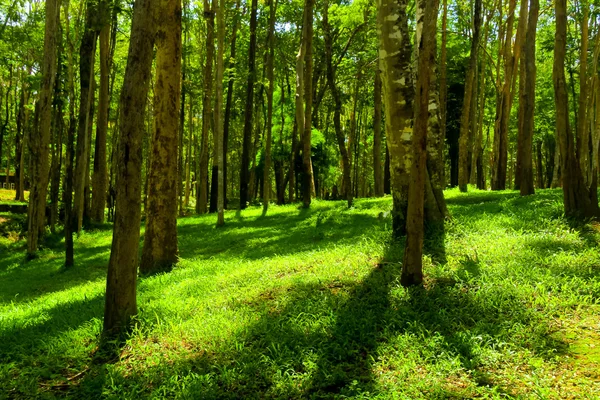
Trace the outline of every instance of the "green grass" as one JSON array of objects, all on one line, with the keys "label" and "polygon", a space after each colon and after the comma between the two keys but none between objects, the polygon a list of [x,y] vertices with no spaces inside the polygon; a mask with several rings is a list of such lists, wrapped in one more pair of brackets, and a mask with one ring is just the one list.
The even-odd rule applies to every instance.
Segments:
[{"label": "green grass", "polygon": [[52,236],[38,259],[25,262],[23,241],[0,240],[0,398],[251,398],[356,398],[373,399],[460,398],[600,398],[600,262],[598,225],[572,225],[562,217],[561,192],[547,190],[523,199],[514,192],[471,192],[465,195],[453,190],[446,192],[453,219],[447,225],[446,233],[426,240],[425,287],[406,290],[399,283],[402,243],[389,242],[391,220],[377,216],[391,208],[391,198],[357,200],[354,209],[346,210],[343,202],[314,202],[310,210],[272,206],[265,217],[260,208],[226,213],[226,227],[214,228],[215,215],[186,217],[179,220],[180,263],[172,272],[139,280],[137,326],[115,360],[103,364],[95,357],[101,325],[106,267],[110,251],[111,231],[105,228],[83,233],[75,242],[76,267],[63,272],[62,241]]}]

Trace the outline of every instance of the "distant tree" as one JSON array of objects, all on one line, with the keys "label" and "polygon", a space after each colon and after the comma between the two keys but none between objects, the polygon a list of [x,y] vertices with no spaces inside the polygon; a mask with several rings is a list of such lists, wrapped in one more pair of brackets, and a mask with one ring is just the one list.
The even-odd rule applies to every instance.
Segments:
[{"label": "distant tree", "polygon": [[272,122],[273,118],[273,95],[275,82],[274,75],[275,34],[276,9],[277,9],[278,0],[270,0],[269,7],[269,19],[268,38],[267,42],[268,46],[267,63],[267,78],[268,82],[267,97],[267,114],[266,129],[265,152],[265,159],[263,185],[263,208],[265,212],[268,210],[271,192],[271,174],[270,176],[271,162]]}]

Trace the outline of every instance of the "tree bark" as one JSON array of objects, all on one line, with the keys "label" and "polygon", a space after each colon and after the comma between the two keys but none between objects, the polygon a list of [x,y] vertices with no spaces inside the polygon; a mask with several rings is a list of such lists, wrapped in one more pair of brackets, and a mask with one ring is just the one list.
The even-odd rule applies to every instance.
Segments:
[{"label": "tree bark", "polygon": [[411,168],[409,188],[406,231],[407,235],[402,267],[401,284],[406,287],[421,284],[423,278],[422,259],[424,236],[424,210],[425,188],[427,173],[426,167],[428,122],[429,116],[429,87],[431,76],[431,71],[435,62],[435,37],[438,8],[439,4],[438,0],[419,0],[426,5],[419,6],[424,9],[422,34],[417,43],[419,56],[418,61],[418,70],[415,101],[415,121],[413,131],[413,146],[414,158]]},{"label": "tree bark", "polygon": [[137,0],[134,5],[129,51],[121,95],[121,106],[117,181],[115,218],[112,244],[108,270],[103,333],[106,337],[116,336],[128,327],[133,316],[137,313],[136,292],[136,281],[140,232],[141,208],[141,174],[142,156],[141,145],[144,132],[144,115],[151,72],[155,26],[155,2],[151,0]]},{"label": "tree bark", "polygon": [[520,137],[521,139],[517,151],[517,173],[516,178],[519,183],[519,187],[521,196],[531,195],[535,193],[533,177],[533,162],[532,158],[534,125],[535,97],[536,71],[535,46],[537,25],[539,10],[539,0],[530,0],[528,22],[526,34],[526,39],[524,43],[524,67],[525,71],[524,96],[520,97],[523,103],[523,123]]},{"label": "tree bark", "polygon": [[212,107],[213,73],[214,51],[215,53],[214,38],[214,20],[215,14],[214,9],[216,0],[212,0],[212,5],[209,5],[209,0],[204,0],[204,16],[207,25],[206,48],[206,61],[204,69],[204,81],[202,109],[202,131],[201,148],[196,185],[197,186],[196,201],[196,213],[202,214],[207,212],[208,194],[208,166],[209,158],[208,154],[209,140],[209,131],[211,127]]},{"label": "tree bark", "polygon": [[177,202],[179,173],[178,175],[178,155],[179,117],[181,95],[182,11],[180,0],[161,0],[159,11],[162,16],[156,34],[156,80],[154,94],[154,125],[148,182],[148,196],[146,214],[146,227],[140,267],[140,273],[146,275],[170,270],[178,258],[177,235]]},{"label": "tree bark", "polygon": [[267,66],[266,64],[268,85],[267,95],[267,114],[265,148],[265,159],[263,185],[263,212],[267,212],[269,204],[271,192],[271,177],[270,173],[271,165],[271,152],[272,130],[273,108],[273,95],[275,82],[274,75],[274,59],[275,37],[275,27],[276,11],[278,0],[270,0],[269,17],[268,45]]},{"label": "tree bark", "polygon": [[597,189],[597,176],[595,176],[589,189],[585,184],[579,163],[576,157],[574,138],[569,125],[568,97],[565,72],[565,59],[567,35],[567,7],[566,0],[555,0],[556,28],[553,71],[554,93],[556,108],[556,118],[557,130],[560,146],[561,176],[562,174],[564,209],[567,217],[582,218],[594,218],[600,216],[600,210],[598,206]]},{"label": "tree bark", "polygon": [[100,32],[99,38],[100,50],[100,81],[97,125],[94,162],[94,170],[92,184],[93,189],[92,194],[91,219],[98,223],[104,223],[104,212],[106,201],[106,194],[108,182],[108,172],[106,158],[107,135],[108,125],[109,91],[109,58],[110,24],[105,24]]},{"label": "tree bark", "polygon": [[217,226],[224,225],[225,186],[224,153],[224,128],[221,116],[223,101],[223,80],[224,58],[225,18],[225,0],[219,0],[217,12],[217,39],[218,47],[216,73],[216,93],[215,116],[215,121],[217,136],[217,142],[215,143],[217,156],[217,165],[218,169],[217,176]]},{"label": "tree bark", "polygon": [[377,0],[377,21],[379,37],[379,55],[382,68],[382,82],[386,120],[386,137],[390,160],[391,187],[393,198],[393,235],[397,237],[406,234],[406,213],[408,202],[409,173],[412,163],[413,102],[414,90],[412,83],[411,58],[411,49],[408,28],[408,19],[406,14],[407,0]]},{"label": "tree bark", "polygon": [[473,36],[471,44],[470,60],[465,82],[465,87],[463,104],[460,123],[459,150],[459,188],[461,192],[466,192],[469,179],[468,166],[470,161],[468,156],[472,143],[469,143],[470,116],[473,98],[475,79],[475,72],[477,68],[480,36],[481,20],[482,0],[475,0],[475,7],[473,25]]},{"label": "tree bark", "polygon": [[373,159],[374,181],[374,193],[376,197],[381,197],[384,193],[382,174],[381,155],[381,121],[382,117],[381,100],[382,102],[381,89],[382,84],[381,80],[379,64],[379,59],[376,65],[374,93],[373,140]]},{"label": "tree bark", "polygon": [[254,102],[254,85],[256,73],[255,68],[256,46],[257,12],[257,0],[252,0],[251,4],[249,49],[248,58],[248,75],[246,93],[246,98],[244,118],[244,123],[242,151],[240,175],[240,209],[246,209],[249,198],[248,188],[249,182],[249,178],[250,155],[252,143],[253,112]]},{"label": "tree bark", "polygon": [[41,67],[42,76],[39,101],[40,113],[39,129],[30,138],[31,160],[31,185],[28,210],[28,225],[27,252],[29,257],[34,256],[37,252],[40,233],[43,229],[45,221],[46,198],[49,176],[49,154],[50,134],[52,115],[52,96],[56,74],[56,61],[59,12],[59,3],[55,0],[46,0],[45,11],[44,57]]}]

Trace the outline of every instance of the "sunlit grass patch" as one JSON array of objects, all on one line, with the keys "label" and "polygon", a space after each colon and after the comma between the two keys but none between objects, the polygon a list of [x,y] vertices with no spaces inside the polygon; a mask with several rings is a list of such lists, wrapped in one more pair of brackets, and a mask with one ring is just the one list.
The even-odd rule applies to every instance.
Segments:
[{"label": "sunlit grass patch", "polygon": [[225,212],[226,226],[217,228],[215,215],[191,216],[178,219],[180,262],[172,272],[139,280],[137,325],[115,359],[105,364],[93,361],[101,326],[106,268],[110,251],[111,231],[101,227],[84,232],[75,242],[76,267],[63,270],[62,241],[52,241],[36,260],[25,262],[23,241],[3,244],[0,260],[0,360],[0,392],[10,397],[133,398],[416,398],[529,397],[586,399],[600,396],[598,377],[600,257],[597,247],[600,235],[592,224],[574,225],[561,216],[561,191],[549,190],[522,199],[512,190],[498,193],[474,191],[464,194],[452,189],[446,193],[452,217],[443,236],[427,239],[425,259],[426,284],[421,288],[405,289],[399,284],[403,242],[390,242],[390,219],[382,216],[391,209],[391,198],[358,199],[350,210],[341,202],[315,201],[308,211],[295,205],[271,206],[265,216],[261,207]]}]

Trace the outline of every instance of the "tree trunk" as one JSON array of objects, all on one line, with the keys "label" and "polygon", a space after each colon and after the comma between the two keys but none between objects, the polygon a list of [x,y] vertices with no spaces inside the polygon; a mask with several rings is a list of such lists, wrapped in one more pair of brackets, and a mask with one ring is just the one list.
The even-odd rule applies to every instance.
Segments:
[{"label": "tree trunk", "polygon": [[[351,169],[349,152],[346,147],[346,137],[342,129],[341,123],[342,103],[339,91],[336,84],[336,69],[333,64],[333,37],[328,20],[328,2],[324,2],[323,18],[325,50],[325,54],[327,66],[326,74],[328,83],[334,102],[334,128],[337,142],[342,161],[342,192],[345,197],[349,208],[353,205],[353,197],[351,189]],[[379,88],[379,95],[381,98],[381,92]],[[378,86],[381,87],[381,80]]]},{"label": "tree trunk", "polygon": [[217,136],[217,142],[215,143],[217,156],[217,166],[218,170],[217,177],[217,226],[224,226],[225,186],[225,180],[224,159],[225,155],[223,150],[224,146],[224,128],[221,116],[223,101],[223,80],[224,58],[225,18],[225,0],[219,0],[217,12],[217,41],[218,47],[216,73],[216,92],[215,115],[215,121]]},{"label": "tree trunk", "polygon": [[257,0],[252,0],[251,4],[250,27],[250,38],[248,58],[248,73],[244,119],[244,125],[240,177],[240,209],[246,209],[249,198],[248,188],[249,182],[249,178],[250,155],[252,143],[253,112],[254,100],[254,85],[256,73],[255,68],[256,44],[257,14]]},{"label": "tree trunk", "polygon": [[86,184],[86,173],[89,167],[89,151],[90,145],[88,141],[88,135],[90,110],[92,106],[92,99],[94,68],[95,50],[97,33],[96,15],[99,9],[91,3],[87,3],[86,18],[85,28],[80,47],[80,95],[77,139],[76,160],[74,181],[74,188],[75,192],[74,197],[73,211],[75,214],[74,222],[76,225],[76,232],[79,233],[83,225],[85,188]]},{"label": "tree trunk", "polygon": [[427,155],[427,141],[429,110],[429,87],[433,66],[435,62],[435,37],[438,8],[439,4],[438,0],[419,0],[420,3],[426,3],[417,6],[425,10],[423,14],[422,33],[417,43],[419,55],[418,60],[418,70],[415,101],[415,119],[413,131],[413,147],[414,157],[411,168],[408,198],[407,221],[406,226],[407,236],[402,267],[401,284],[406,287],[421,284],[423,278],[422,261],[424,234],[424,210],[425,188],[427,173],[426,163]]},{"label": "tree trunk", "polygon": [[473,36],[471,44],[469,67],[466,75],[464,97],[460,123],[459,150],[459,188],[461,192],[466,192],[469,179],[468,169],[469,161],[469,149],[473,143],[469,143],[469,131],[471,119],[470,116],[473,98],[475,79],[475,74],[477,67],[479,48],[481,21],[482,0],[475,0],[475,7],[473,25]]},{"label": "tree trunk", "polygon": [[379,62],[377,62],[375,75],[374,98],[373,145],[373,159],[374,181],[374,192],[376,197],[383,196],[384,192],[383,185],[381,159],[381,121],[382,117],[381,102],[381,86],[382,86],[380,73]]},{"label": "tree trunk", "polygon": [[62,32],[59,16],[58,27],[58,47],[56,74],[54,89],[54,94],[52,122],[52,155],[50,174],[50,228],[52,233],[55,233],[58,220],[58,212],[60,184],[62,161],[62,150],[64,127],[64,117],[63,113],[64,99],[61,97],[63,88],[63,80],[62,55],[63,51]]},{"label": "tree trunk", "polygon": [[213,65],[215,48],[214,43],[214,20],[215,14],[214,9],[216,0],[212,0],[212,5],[209,5],[209,0],[204,0],[204,16],[207,25],[206,48],[206,61],[204,69],[204,86],[203,90],[202,131],[201,148],[196,184],[197,188],[196,199],[196,213],[202,214],[207,212],[208,194],[208,166],[209,158],[208,154],[209,140],[209,131],[211,127],[213,78]]},{"label": "tree trunk", "polygon": [[141,180],[142,151],[141,146],[144,129],[144,115],[151,72],[153,54],[155,2],[151,0],[137,0],[134,6],[129,51],[121,95],[121,105],[119,145],[115,218],[112,244],[108,270],[103,334],[108,337],[115,336],[128,327],[133,316],[137,313],[136,292],[136,281],[140,232]]},{"label": "tree trunk", "polygon": [[524,94],[521,98],[524,104],[523,111],[523,121],[521,139],[517,151],[517,173],[516,178],[519,183],[520,194],[523,196],[534,194],[532,148],[533,144],[535,99],[536,69],[535,49],[537,24],[539,11],[539,0],[530,0],[528,23],[524,48],[524,62],[525,75]]},{"label": "tree trunk", "polygon": [[109,93],[109,40],[110,24],[105,24],[100,32],[99,38],[100,46],[100,81],[97,125],[94,162],[94,169],[92,185],[93,190],[92,195],[91,218],[94,222],[104,223],[104,211],[106,199],[106,194],[108,182],[108,174],[106,158],[107,135],[108,123]]},{"label": "tree trunk", "polygon": [[34,256],[37,251],[40,231],[43,231],[45,221],[46,197],[49,175],[49,150],[52,113],[52,93],[54,89],[54,83],[56,76],[56,56],[57,52],[58,24],[60,14],[58,0],[46,0],[45,9],[44,55],[41,70],[42,76],[39,101],[40,112],[38,128],[30,137],[31,160],[32,164],[31,177],[32,184],[29,197],[27,251],[29,257]]},{"label": "tree trunk", "polygon": [[278,0],[270,0],[269,13],[268,49],[267,62],[267,78],[268,82],[267,99],[267,112],[265,148],[265,161],[264,168],[263,191],[263,211],[267,212],[271,193],[271,177],[270,173],[271,165],[271,152],[272,130],[273,104],[273,95],[275,82],[274,75],[274,65],[275,25],[276,11]]},{"label": "tree trunk", "polygon": [[406,13],[407,1],[377,0],[377,20],[379,36],[379,54],[382,70],[382,82],[386,120],[386,136],[390,159],[391,186],[393,197],[393,233],[395,237],[403,235],[406,231],[406,213],[408,202],[409,173],[412,162],[413,101],[414,89],[412,84],[411,57],[411,51],[408,28],[408,19]]},{"label": "tree trunk", "polygon": [[[590,139],[587,115],[588,97],[588,75],[587,70],[589,26],[588,28],[589,4],[587,0],[583,0],[579,3],[583,9],[583,13],[581,27],[581,51],[579,66],[580,70],[579,75],[580,90],[579,91],[577,121],[576,155],[579,161],[585,184],[589,187],[593,180],[590,172],[591,168],[590,147]],[[593,71],[597,74],[597,70]]]},{"label": "tree trunk", "polygon": [[73,218],[73,197],[74,163],[75,150],[74,145],[76,125],[75,109],[74,56],[74,41],[71,35],[70,29],[69,0],[65,4],[64,12],[66,17],[66,35],[68,50],[67,54],[68,56],[68,75],[69,117],[69,125],[67,135],[65,169],[65,178],[63,186],[65,207],[64,231],[65,237],[65,268],[69,268],[73,266],[74,262],[73,239],[73,227],[74,223]]},{"label": "tree trunk", "polygon": [[179,175],[177,162],[178,158],[179,117],[181,93],[182,8],[180,0],[162,0],[160,8],[161,18],[156,35],[156,79],[154,95],[154,125],[148,182],[148,197],[146,213],[146,227],[140,267],[140,273],[147,275],[169,270],[177,261],[178,256],[177,237],[177,200]]},{"label": "tree trunk", "polygon": [[567,7],[566,0],[555,0],[556,30],[554,52],[553,76],[555,97],[557,130],[560,146],[560,159],[561,163],[565,214],[570,217],[582,218],[592,218],[600,216],[596,188],[597,176],[595,176],[589,189],[585,184],[579,163],[576,157],[574,138],[569,125],[568,97],[565,73],[565,59],[567,35]]}]

